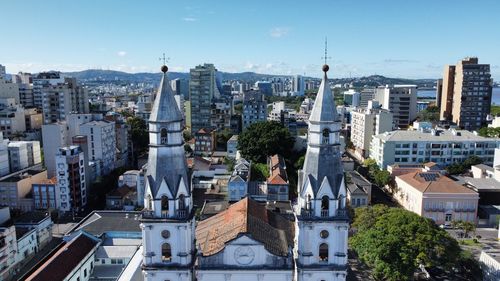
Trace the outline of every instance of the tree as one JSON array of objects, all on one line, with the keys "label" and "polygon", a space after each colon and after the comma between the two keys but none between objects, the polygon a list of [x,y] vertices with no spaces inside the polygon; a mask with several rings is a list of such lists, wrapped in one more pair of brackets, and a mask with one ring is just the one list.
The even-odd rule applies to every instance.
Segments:
[{"label": "tree", "polygon": [[267,165],[262,163],[252,163],[251,166],[251,180],[254,181],[262,181],[266,180],[269,176],[269,173]]},{"label": "tree", "polygon": [[222,149],[225,150],[227,149],[227,142],[232,136],[233,135],[229,129],[225,128],[225,129],[219,132],[217,132],[216,137],[216,139],[217,147]]},{"label": "tree", "polygon": [[419,112],[417,116],[418,120],[421,121],[431,122],[435,122],[439,121],[439,108],[436,106],[430,106],[425,109]]},{"label": "tree", "polygon": [[377,185],[382,187],[390,183],[391,179],[390,173],[388,171],[384,170],[379,170],[374,173],[374,181]]},{"label": "tree", "polygon": [[137,155],[143,152],[147,149],[149,142],[149,135],[147,125],[145,121],[141,118],[137,117],[132,117],[127,119],[127,124],[130,125],[131,131],[131,137],[134,147],[134,151]]},{"label": "tree", "polygon": [[361,260],[373,269],[373,274],[376,279],[393,281],[400,280],[412,280],[414,273],[421,264],[427,267],[439,267],[451,272],[461,261],[461,250],[457,242],[445,230],[441,229],[431,220],[420,216],[412,212],[399,208],[390,208],[386,206],[376,205],[356,209],[353,223],[353,227],[357,232],[350,240],[350,244]]},{"label": "tree", "polygon": [[287,128],[283,127],[279,122],[272,121],[270,122],[259,122],[251,125],[238,137],[238,148],[244,158],[253,162],[265,163],[269,155],[279,154],[286,158],[289,158],[292,152],[294,141]]},{"label": "tree", "polygon": [[447,166],[446,169],[449,174],[454,175],[461,174],[465,172],[471,168],[471,166],[480,164],[484,161],[482,159],[475,155],[471,155],[465,160],[461,163],[454,163]]},{"label": "tree", "polygon": [[480,129],[479,128],[478,134],[483,137],[492,138],[500,138],[500,127],[496,128],[488,127],[484,127]]}]

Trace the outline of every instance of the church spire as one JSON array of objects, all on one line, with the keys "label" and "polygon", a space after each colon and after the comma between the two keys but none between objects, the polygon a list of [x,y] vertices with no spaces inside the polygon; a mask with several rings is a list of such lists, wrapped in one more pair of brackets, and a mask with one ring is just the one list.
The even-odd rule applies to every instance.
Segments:
[{"label": "church spire", "polygon": [[161,67],[162,77],[155,99],[151,112],[149,122],[169,122],[182,121],[182,115],[179,109],[175,100],[173,92],[167,76],[168,68],[165,64]]},{"label": "church spire", "polygon": [[325,63],[322,68],[323,72],[324,72],[321,84],[319,88],[318,93],[315,100],[314,106],[309,119],[310,122],[333,122],[338,121],[338,116],[334,99],[330,87],[328,80],[327,73],[330,67]]}]

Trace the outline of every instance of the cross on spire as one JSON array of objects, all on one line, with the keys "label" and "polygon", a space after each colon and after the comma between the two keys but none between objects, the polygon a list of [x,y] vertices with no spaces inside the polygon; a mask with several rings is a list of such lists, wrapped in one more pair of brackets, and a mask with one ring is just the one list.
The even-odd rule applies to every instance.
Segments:
[{"label": "cross on spire", "polygon": [[321,58],[324,59],[324,63],[325,65],[327,64],[327,60],[331,59],[330,55],[329,57],[328,54],[327,41],[327,37],[325,37],[325,45],[324,56]]},{"label": "cross on spire", "polygon": [[165,56],[165,53],[163,53],[163,57],[160,57],[159,60],[162,61],[163,61],[163,65],[166,65],[167,62],[169,62],[170,58]]}]

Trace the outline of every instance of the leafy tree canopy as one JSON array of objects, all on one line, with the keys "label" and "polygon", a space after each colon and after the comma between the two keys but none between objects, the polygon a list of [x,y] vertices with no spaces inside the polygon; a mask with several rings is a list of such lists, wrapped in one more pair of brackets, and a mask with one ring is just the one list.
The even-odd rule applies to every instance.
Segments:
[{"label": "leafy tree canopy", "polygon": [[475,155],[471,155],[467,159],[460,163],[454,163],[446,167],[447,172],[452,175],[462,174],[463,173],[470,169],[472,165],[477,165],[483,163],[482,159]]},{"label": "leafy tree canopy", "polygon": [[488,127],[484,127],[480,129],[479,128],[478,134],[483,137],[492,138],[500,138],[500,127],[496,128]]},{"label": "leafy tree canopy", "polygon": [[141,118],[137,117],[131,117],[127,119],[127,124],[129,124],[131,128],[131,137],[134,147],[134,151],[138,153],[140,153],[146,150],[148,146],[149,142],[149,135],[147,125],[145,121]]},{"label": "leafy tree canopy", "polygon": [[[398,280],[412,280],[413,274],[421,264],[427,267],[439,267],[448,271],[454,267],[466,263],[462,259],[461,250],[456,240],[449,236],[447,232],[436,225],[432,220],[421,217],[409,211],[399,208],[391,208],[381,205],[370,207],[356,208],[353,226],[358,232],[350,240],[350,244],[361,260],[373,269],[375,279],[394,281]],[[466,270],[463,272],[471,272]]]},{"label": "leafy tree canopy", "polygon": [[276,154],[279,154],[286,158],[287,158],[291,155],[294,143],[294,139],[290,134],[287,128],[283,127],[279,122],[272,121],[270,122],[260,122],[253,124],[246,129],[244,131],[238,138],[238,149],[240,150],[243,157],[254,162],[265,163],[268,156]]},{"label": "leafy tree canopy", "polygon": [[419,112],[417,116],[419,120],[420,121],[435,122],[439,121],[439,108],[436,106],[430,106],[425,109]]}]

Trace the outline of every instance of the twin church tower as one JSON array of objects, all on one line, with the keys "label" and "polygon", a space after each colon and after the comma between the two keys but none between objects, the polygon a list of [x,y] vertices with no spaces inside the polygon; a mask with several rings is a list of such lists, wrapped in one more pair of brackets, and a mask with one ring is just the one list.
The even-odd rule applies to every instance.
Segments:
[{"label": "twin church tower", "polygon": [[[323,66],[323,78],[309,120],[307,151],[303,169],[299,171],[297,204],[293,206],[296,220],[285,219],[249,198],[245,198],[229,207],[229,209],[201,222],[196,220],[189,174],[184,151],[182,118],[167,76],[168,68],[165,64],[162,68],[162,77],[149,120],[149,156],[145,181],[144,209],[141,223],[143,242],[143,259],[142,272],[146,281],[210,281],[246,281],[289,280],[304,281],[338,281],[346,279],[348,220],[346,209],[346,191],[342,166],[339,135],[341,126],[332,93],[327,78],[328,64]],[[276,241],[266,241],[267,236],[274,236]],[[284,245],[278,251],[275,245]]]}]

